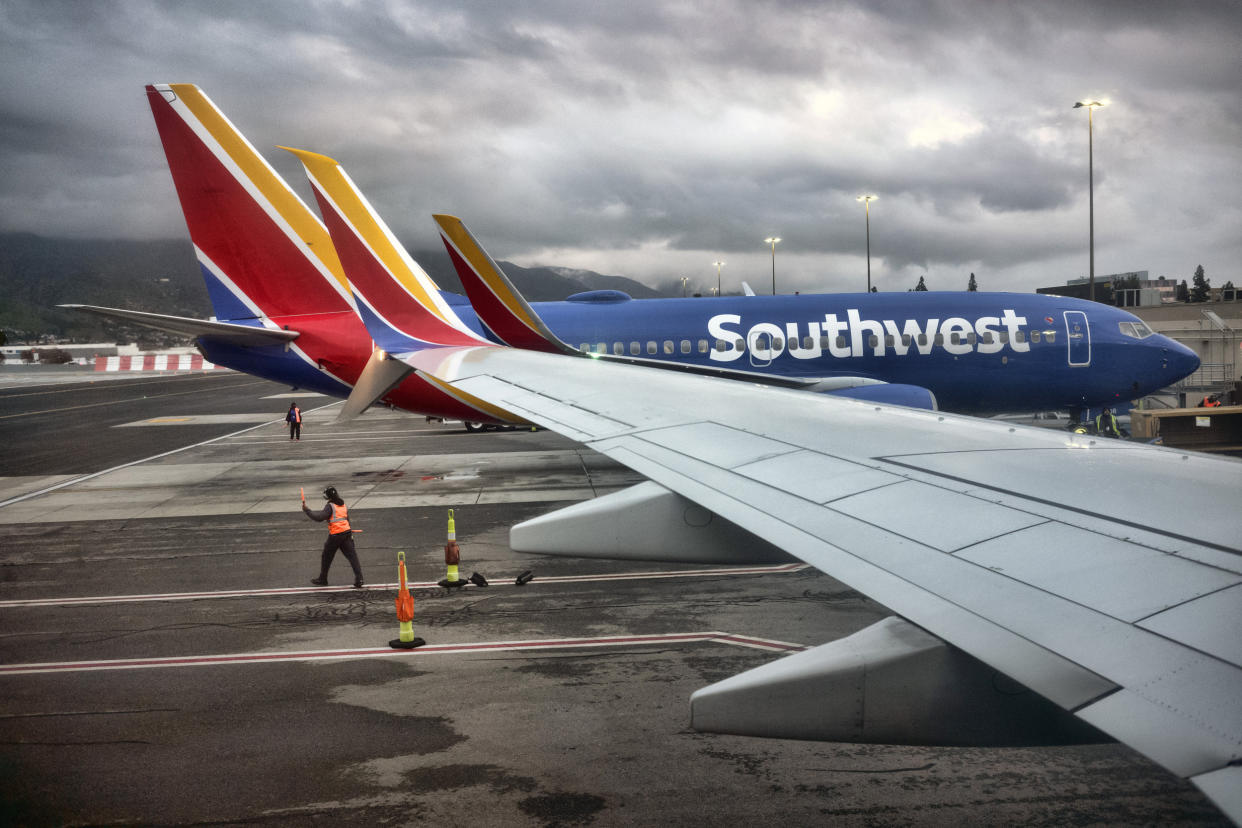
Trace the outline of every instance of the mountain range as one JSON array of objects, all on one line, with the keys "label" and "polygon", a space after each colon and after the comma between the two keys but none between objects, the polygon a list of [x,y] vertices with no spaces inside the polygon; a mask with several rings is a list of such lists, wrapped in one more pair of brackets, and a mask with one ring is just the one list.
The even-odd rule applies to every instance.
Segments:
[{"label": "mountain range", "polygon": [[[5,331],[10,342],[52,337],[82,342],[135,341],[155,347],[186,343],[145,328],[120,324],[55,307],[59,304],[86,304],[203,318],[214,314],[189,240],[85,240],[49,238],[27,233],[0,233],[0,330]],[[636,298],[653,298],[666,295],[635,280],[583,270],[547,266],[524,268],[503,260],[500,264],[518,289],[531,301],[557,301],[582,291],[605,289],[621,290]],[[461,284],[444,251],[423,250],[410,252],[442,289],[461,292]]]}]

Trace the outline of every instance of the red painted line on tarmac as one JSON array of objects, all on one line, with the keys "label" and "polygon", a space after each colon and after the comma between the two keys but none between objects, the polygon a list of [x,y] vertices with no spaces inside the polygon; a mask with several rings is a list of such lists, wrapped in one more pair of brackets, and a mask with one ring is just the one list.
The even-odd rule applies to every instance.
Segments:
[{"label": "red painted line on tarmac", "polygon": [[754,648],[777,652],[797,652],[807,648],[797,644],[714,631],[706,632],[489,642],[458,644],[425,645],[411,650],[399,650],[388,647],[271,653],[227,654],[173,657],[0,665],[0,676],[171,667],[207,666],[298,661],[313,661],[446,654],[610,647],[619,647],[631,645],[717,643]]},{"label": "red painted line on tarmac", "polygon": [[[209,591],[109,596],[91,596],[60,598],[15,599],[0,601],[0,609],[26,607],[46,607],[170,601],[328,593],[347,593],[355,591],[350,585],[318,587],[311,586],[262,589]],[[772,566],[740,567],[699,570],[653,571],[591,575],[535,577],[530,583],[566,583],[690,577],[707,577],[758,574],[778,574],[806,569],[807,564],[791,563]],[[399,585],[395,583],[369,584],[364,588],[374,590],[397,590]],[[440,588],[436,582],[408,583],[409,588],[418,590]],[[506,580],[492,580],[490,586],[513,586],[512,575]],[[467,581],[464,586],[455,589],[479,589]]]}]

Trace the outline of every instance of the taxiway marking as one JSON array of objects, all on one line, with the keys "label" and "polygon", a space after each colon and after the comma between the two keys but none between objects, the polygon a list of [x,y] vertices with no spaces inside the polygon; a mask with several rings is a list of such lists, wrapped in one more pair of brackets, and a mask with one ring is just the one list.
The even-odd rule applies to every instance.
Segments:
[{"label": "taxiway marking", "polygon": [[581,638],[567,638],[431,645],[409,650],[400,650],[389,647],[285,652],[226,654],[157,658],[59,662],[0,665],[0,676],[155,668],[248,664],[295,661],[302,662],[402,656],[418,656],[540,650],[636,646],[652,644],[684,644],[717,643],[776,652],[797,652],[807,649],[802,645],[717,631],[701,632]]},{"label": "taxiway marking", "polygon": [[[283,416],[264,423],[214,438],[141,459],[125,463],[100,471],[77,476],[48,487],[0,501],[0,508],[14,504],[102,476],[112,472],[127,468],[234,437],[259,429],[271,424],[283,422]],[[339,403],[338,400],[304,413],[310,413]]]},{"label": "taxiway marking", "polygon": [[[312,586],[263,589],[231,590],[109,596],[96,596],[26,599],[0,600],[0,609],[27,607],[46,607],[170,601],[328,593],[350,593],[355,591],[351,585],[321,587]],[[535,577],[530,583],[565,583],[694,577],[711,577],[724,575],[775,574],[798,571],[807,568],[807,564],[795,563],[779,565],[721,568],[708,570],[644,571],[588,575]],[[440,588],[437,582],[406,582],[411,591]],[[365,590],[397,590],[400,584],[395,583],[367,584]],[[492,580],[488,588],[496,586],[517,586],[509,575],[507,580]],[[480,588],[467,581],[462,587],[452,588],[476,590]]]}]

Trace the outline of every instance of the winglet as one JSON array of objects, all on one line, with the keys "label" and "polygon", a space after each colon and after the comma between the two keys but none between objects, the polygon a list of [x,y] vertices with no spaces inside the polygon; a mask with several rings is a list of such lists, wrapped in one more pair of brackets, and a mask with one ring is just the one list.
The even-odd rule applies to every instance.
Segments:
[{"label": "winglet", "polygon": [[554,334],[515,288],[501,269],[479,244],[460,219],[450,215],[437,214],[433,216],[440,228],[443,241],[471,302],[481,321],[506,344],[522,349],[571,354],[577,352]]},{"label": "winglet", "polygon": [[359,313],[376,343],[386,351],[396,353],[412,351],[431,345],[477,345],[492,344],[470,330],[443,299],[431,278],[409,255],[338,162],[327,156],[304,150],[282,147],[297,156],[305,168],[330,235],[357,303]]}]

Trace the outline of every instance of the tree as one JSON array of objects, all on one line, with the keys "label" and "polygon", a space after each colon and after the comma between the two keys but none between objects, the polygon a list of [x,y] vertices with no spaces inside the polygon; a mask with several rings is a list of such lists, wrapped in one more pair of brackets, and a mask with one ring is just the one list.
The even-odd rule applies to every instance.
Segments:
[{"label": "tree", "polygon": [[1175,301],[1182,302],[1186,302],[1190,301],[1190,295],[1188,286],[1186,280],[1182,280],[1175,289]]},{"label": "tree", "polygon": [[977,292],[977,284],[974,272],[971,272],[967,288],[967,292]]},{"label": "tree", "polygon": [[67,364],[73,362],[73,357],[68,351],[58,348],[52,348],[43,350],[39,352],[39,362],[45,364]]},{"label": "tree", "polygon": [[920,276],[917,284],[913,290],[916,291],[927,291],[928,289],[925,284],[924,276]]},{"label": "tree", "polygon": [[1195,302],[1205,302],[1209,300],[1210,285],[1209,281],[1205,278],[1203,266],[1199,265],[1196,269],[1193,279],[1193,286],[1190,292],[1190,301]]}]

